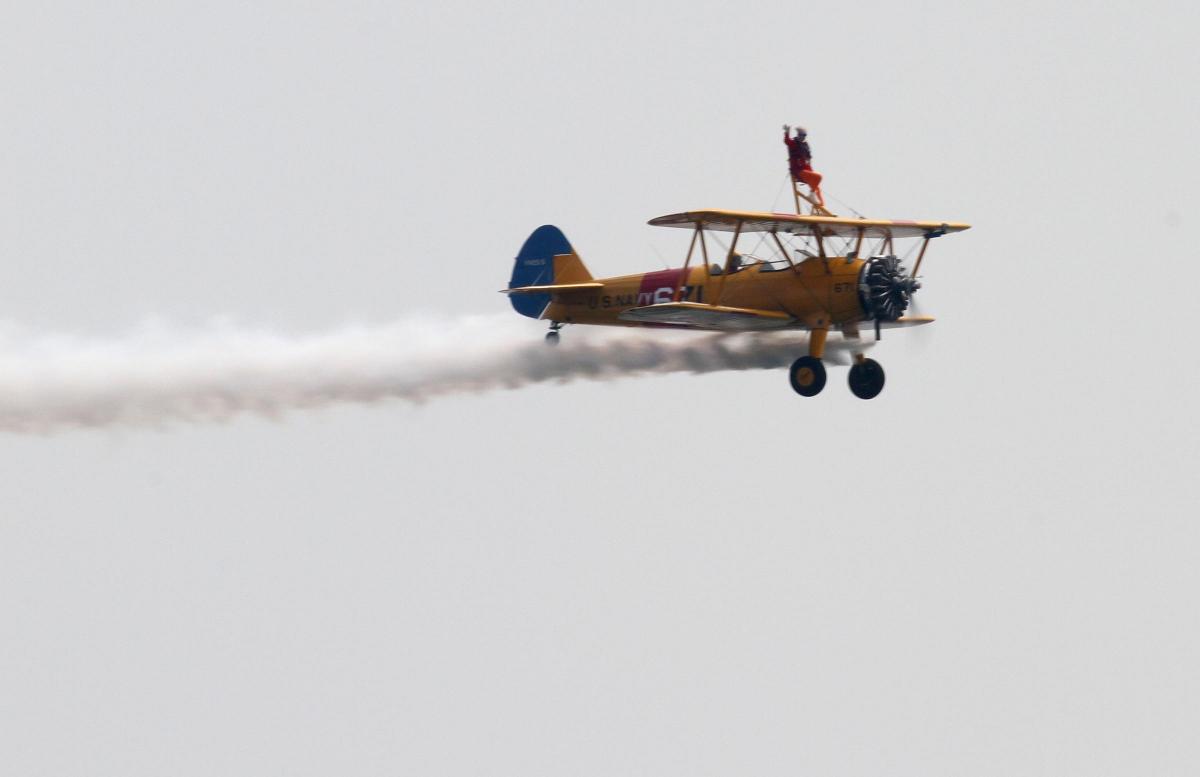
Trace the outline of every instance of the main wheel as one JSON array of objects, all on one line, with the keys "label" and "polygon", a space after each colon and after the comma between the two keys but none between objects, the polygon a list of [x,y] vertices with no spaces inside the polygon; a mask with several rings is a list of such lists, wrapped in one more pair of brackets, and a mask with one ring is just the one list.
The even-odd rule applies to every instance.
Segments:
[{"label": "main wheel", "polygon": [[826,382],[826,370],[821,360],[811,356],[805,356],[795,360],[790,369],[790,381],[793,388],[796,392],[804,396],[814,396],[822,390]]},{"label": "main wheel", "polygon": [[885,375],[882,366],[872,359],[867,358],[851,367],[849,374],[849,386],[854,395],[862,399],[871,399],[875,397],[882,391],[885,381]]},{"label": "main wheel", "polygon": [[546,344],[551,346],[555,346],[559,344],[559,340],[560,334],[556,331],[551,331],[546,334],[545,339]]}]

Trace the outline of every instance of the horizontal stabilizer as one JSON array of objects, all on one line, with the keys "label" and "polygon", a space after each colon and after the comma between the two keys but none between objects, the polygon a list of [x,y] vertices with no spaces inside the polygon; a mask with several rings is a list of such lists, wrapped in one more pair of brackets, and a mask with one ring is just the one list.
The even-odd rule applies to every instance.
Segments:
[{"label": "horizontal stabilizer", "polygon": [[502,293],[511,294],[548,294],[601,289],[605,285],[600,282],[585,282],[581,283],[575,283],[527,286],[501,290]]},{"label": "horizontal stabilizer", "polygon": [[627,321],[725,331],[748,331],[785,328],[796,321],[792,316],[774,311],[718,306],[687,302],[670,302],[629,309],[619,314],[618,318]]}]

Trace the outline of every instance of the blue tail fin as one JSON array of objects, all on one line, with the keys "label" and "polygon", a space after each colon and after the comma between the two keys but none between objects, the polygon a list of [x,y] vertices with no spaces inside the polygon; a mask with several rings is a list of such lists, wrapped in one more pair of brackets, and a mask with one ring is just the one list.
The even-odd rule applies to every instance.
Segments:
[{"label": "blue tail fin", "polygon": [[[539,285],[550,285],[556,282],[556,258],[571,254],[575,264],[579,261],[565,235],[556,226],[544,225],[535,230],[526,240],[516,258],[509,288]],[[523,294],[508,296],[515,310],[525,316],[538,319],[551,301],[551,294]]]}]

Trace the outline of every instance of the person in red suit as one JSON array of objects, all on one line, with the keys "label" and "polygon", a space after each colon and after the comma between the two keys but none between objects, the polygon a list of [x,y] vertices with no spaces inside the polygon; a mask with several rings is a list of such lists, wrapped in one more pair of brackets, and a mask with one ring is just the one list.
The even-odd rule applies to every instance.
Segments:
[{"label": "person in red suit", "polygon": [[805,129],[801,127],[795,128],[794,136],[788,135],[792,128],[785,124],[783,128],[784,133],[783,140],[788,149],[790,170],[792,179],[806,184],[814,193],[823,205],[823,198],[820,191],[821,175],[814,170],[811,165],[812,154],[806,139],[807,134]]}]

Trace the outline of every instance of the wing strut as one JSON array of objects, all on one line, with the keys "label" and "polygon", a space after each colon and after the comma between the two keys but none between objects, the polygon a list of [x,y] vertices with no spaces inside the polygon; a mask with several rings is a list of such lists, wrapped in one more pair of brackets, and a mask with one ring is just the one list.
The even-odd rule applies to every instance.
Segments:
[{"label": "wing strut", "polygon": [[930,241],[932,238],[930,236],[926,236],[923,240],[917,259],[912,272],[909,278],[916,278]]},{"label": "wing strut", "polygon": [[945,235],[948,230],[948,225],[943,224],[941,228],[937,229],[933,229],[926,232],[924,238],[916,263],[910,277],[915,278],[925,255],[929,242],[933,239]]},{"label": "wing strut", "polygon": [[729,275],[732,269],[732,263],[742,226],[740,221],[735,230],[733,238],[728,251],[720,284],[715,297],[711,303],[714,307],[719,305]]},{"label": "wing strut", "polygon": [[677,302],[681,301],[680,294],[682,289],[686,282],[688,272],[695,248],[697,240],[700,234],[700,228],[698,224],[693,234],[682,271],[679,276],[672,299]]},{"label": "wing strut", "polygon": [[799,273],[799,270],[797,266],[793,261],[790,255],[783,245],[776,230],[772,229],[770,233],[781,255],[787,262],[791,270],[795,273]]}]

